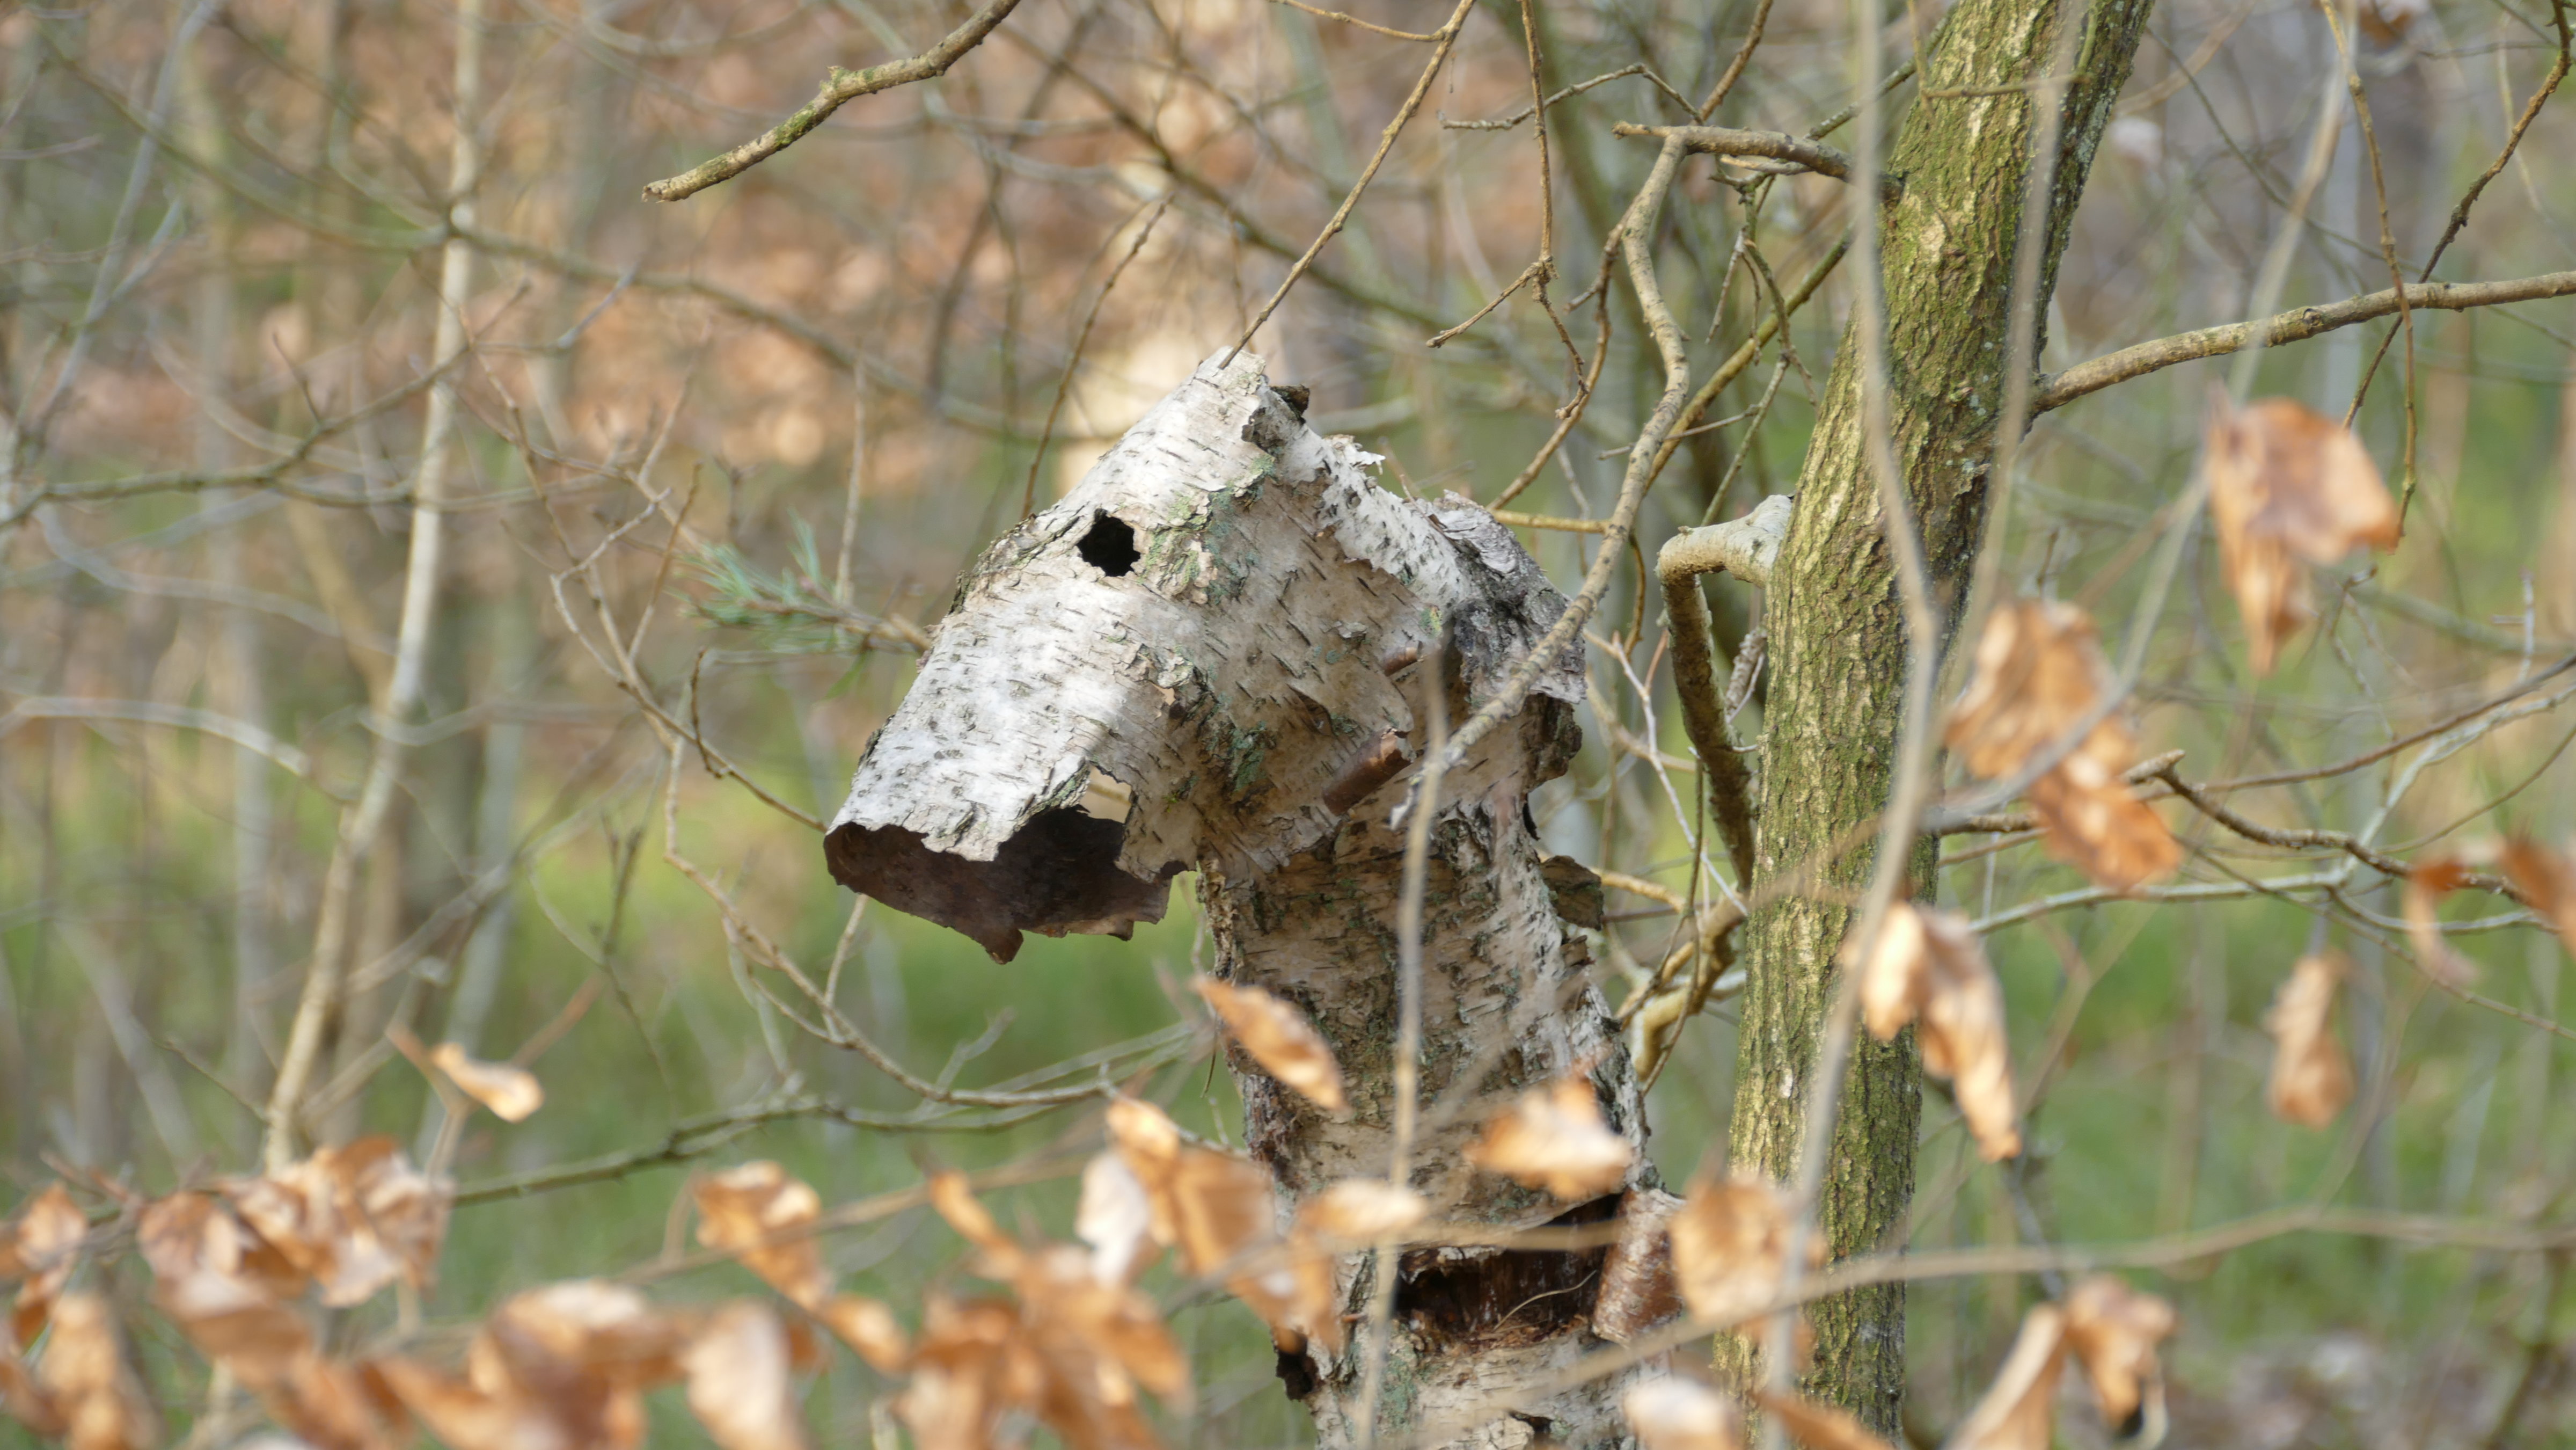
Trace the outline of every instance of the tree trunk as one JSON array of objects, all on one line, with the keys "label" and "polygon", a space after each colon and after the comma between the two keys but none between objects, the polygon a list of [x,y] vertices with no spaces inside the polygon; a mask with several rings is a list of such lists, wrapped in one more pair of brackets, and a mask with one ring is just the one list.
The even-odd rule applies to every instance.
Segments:
[{"label": "tree trunk", "polygon": [[[1886,167],[1905,182],[1882,227],[1890,427],[1900,468],[1923,536],[1935,601],[1956,608],[1986,512],[1985,472],[2003,397],[2014,258],[2037,109],[2025,93],[1976,94],[2028,84],[2046,73],[2054,48],[2055,0],[1962,0],[1934,40],[1922,85],[1927,94],[1909,113]],[[1863,450],[1857,349],[1847,334],[1826,390],[1802,468],[1791,532],[1774,568],[1766,610],[1772,659],[1758,857],[1761,876],[1798,869],[1882,808],[1889,797],[1906,669],[1905,631],[1892,563]],[[1773,902],[1751,917],[1732,1135],[1733,1159],[1786,1179],[1794,1173],[1802,1118],[1850,909],[1872,870],[1866,846],[1831,864],[1819,889]],[[1920,1100],[1912,1034],[1883,1045],[1863,1035],[1853,1058],[1820,1205],[1823,1231],[1836,1257],[1879,1247],[1900,1227],[1912,1192]],[[1849,1406],[1883,1434],[1896,1435],[1904,1383],[1905,1290],[1893,1283],[1841,1295],[1813,1306],[1816,1349],[1808,1390]],[[2075,204],[2143,31],[2151,0],[2094,0],[2066,108],[2037,309],[2043,319]],[[1914,895],[1930,895],[1938,847],[1922,841],[1912,859]],[[1739,1339],[1720,1353],[1750,1374],[1754,1351]]]}]

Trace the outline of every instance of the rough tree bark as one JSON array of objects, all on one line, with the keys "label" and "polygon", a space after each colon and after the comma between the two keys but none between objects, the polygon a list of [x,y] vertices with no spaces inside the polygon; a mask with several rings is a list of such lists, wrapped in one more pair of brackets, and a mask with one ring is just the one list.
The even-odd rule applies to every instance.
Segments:
[{"label": "rough tree bark", "polygon": [[[1402,832],[1388,824],[1420,746],[1410,701],[1445,680],[1453,720],[1488,698],[1565,607],[1532,559],[1492,517],[1463,500],[1418,505],[1377,488],[1357,447],[1307,429],[1298,390],[1272,388],[1250,354],[1209,362],[1125,437],[1069,496],[997,542],[967,576],[904,701],[870,744],[825,846],[837,879],[902,910],[953,926],[1007,961],[1027,931],[1115,933],[1160,916],[1171,876],[1195,867],[1223,976],[1260,985],[1300,1006],[1336,1049],[1353,1111],[1336,1121],[1235,1056],[1252,1153],[1275,1172],[1285,1210],[1338,1179],[1386,1174],[1393,1133]],[[1577,749],[1581,659],[1558,658],[1517,715],[1446,775],[1432,823],[1424,929],[1419,1133],[1410,1180],[1449,1219],[1513,1226],[1609,1218],[1619,1195],[1571,1206],[1465,1165],[1462,1149],[1500,1096],[1585,1071],[1612,1126],[1640,1142],[1641,1104],[1628,1057],[1555,903],[1600,888],[1579,865],[1544,860],[1524,803]],[[1590,1324],[1603,1253],[1466,1250],[1403,1254],[1376,1423],[1380,1439],[1491,1447],[1620,1445],[1615,1381],[1545,1393],[1537,1382],[1596,1344]],[[1343,1307],[1362,1319],[1346,1350],[1284,1345],[1279,1371],[1330,1447],[1353,1444],[1371,1343],[1369,1255],[1339,1264]]]},{"label": "rough tree bark", "polygon": [[[2038,109],[2021,88],[2047,73],[2061,7],[2053,0],[1961,0],[1932,43],[1922,88],[1886,163],[1904,186],[1882,223],[1890,422],[1895,450],[1924,540],[1934,597],[1956,612],[1985,515],[1985,472],[2002,403],[2016,241]],[[1802,868],[1883,808],[1889,796],[1905,674],[1905,627],[1873,482],[1863,457],[1857,352],[1847,335],[1823,398],[1800,476],[1791,531],[1772,572],[1767,613],[1771,669],[1758,848],[1761,877]],[[1872,865],[1865,845],[1824,871],[1820,890],[1791,894],[1755,912],[1748,925],[1749,985],[1743,997],[1732,1157],[1785,1179],[1794,1174],[1809,1075],[1835,980],[1834,959]],[[1920,1103],[1916,1054],[1910,1033],[1886,1045],[1863,1037],[1854,1056],[1824,1188],[1820,1222],[1836,1257],[1879,1246],[1900,1229],[1911,1194]],[[2091,0],[2064,119],[2036,311],[2041,318],[2095,149],[2142,35],[2152,0]],[[1807,1388],[1851,1407],[1882,1433],[1897,1435],[1904,1382],[1904,1290],[1890,1283],[1814,1305],[1816,1353]],[[1924,841],[1912,859],[1914,895],[1929,897],[1938,845]],[[1752,1348],[1736,1340],[1720,1354],[1751,1374]]]}]

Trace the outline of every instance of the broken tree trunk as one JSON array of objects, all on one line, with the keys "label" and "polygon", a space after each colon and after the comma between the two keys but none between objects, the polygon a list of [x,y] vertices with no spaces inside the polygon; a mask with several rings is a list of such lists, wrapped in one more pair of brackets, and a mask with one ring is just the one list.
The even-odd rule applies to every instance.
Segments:
[{"label": "broken tree trunk", "polygon": [[[2014,257],[2037,114],[2029,92],[2048,70],[2056,25],[2071,14],[2086,26],[2067,96],[2035,311],[2041,318],[2097,143],[2144,31],[2151,0],[1961,0],[1943,24],[1887,167],[1905,183],[1882,225],[1889,429],[1927,557],[1932,597],[1956,606],[1985,517],[1987,464],[2002,407]],[[1788,534],[1771,569],[1766,610],[1772,678],[1766,703],[1757,882],[1818,862],[1888,803],[1906,672],[1905,629],[1873,480],[1863,459],[1858,351],[1847,336],[1816,414]],[[1873,867],[1865,846],[1828,865],[1819,889],[1780,895],[1750,917],[1731,1144],[1733,1161],[1783,1178],[1794,1174],[1810,1080],[1851,910]],[[1889,1043],[1857,1042],[1834,1136],[1819,1216],[1835,1257],[1886,1246],[1901,1229],[1912,1190],[1920,1088],[1911,1032]],[[1904,1380],[1904,1286],[1887,1283],[1811,1305],[1816,1344],[1809,1390],[1850,1406],[1883,1435],[1898,1436]],[[1930,897],[1935,852],[1929,843],[1912,858],[1912,895]],[[1751,1345],[1730,1339],[1720,1349],[1736,1373],[1755,1375]]]},{"label": "broken tree trunk", "polygon": [[[1300,392],[1270,387],[1257,357],[1211,360],[1137,425],[1066,498],[997,542],[968,574],[903,703],[871,742],[825,844],[832,871],[850,887],[965,933],[1006,962],[1027,932],[1119,934],[1160,917],[1171,877],[1196,868],[1222,977],[1263,987],[1304,1009],[1341,1059],[1352,1112],[1336,1121],[1235,1054],[1251,1152],[1275,1173],[1285,1211],[1338,1180],[1387,1173],[1393,1124],[1402,833],[1388,824],[1421,746],[1410,701],[1445,683],[1453,719],[1490,697],[1565,605],[1517,541],[1471,502],[1414,503],[1378,489],[1357,446],[1306,428]],[[1518,1090],[1584,1072],[1613,1128],[1641,1145],[1642,1110],[1630,1062],[1550,889],[1590,874],[1544,858],[1524,803],[1577,749],[1582,661],[1570,651],[1543,677],[1519,715],[1446,775],[1432,820],[1424,925],[1419,1135],[1410,1180],[1447,1220],[1516,1227],[1611,1218],[1619,1195],[1572,1205],[1467,1166],[1463,1151],[1489,1111]],[[1376,1426],[1380,1439],[1490,1447],[1622,1444],[1615,1380],[1550,1391],[1540,1383],[1597,1344],[1590,1322],[1603,1253],[1452,1249],[1403,1254]],[[1370,1352],[1371,1256],[1352,1255],[1336,1271],[1345,1312],[1360,1317],[1347,1348],[1283,1344],[1281,1376],[1315,1416],[1322,1445],[1353,1445]]]}]

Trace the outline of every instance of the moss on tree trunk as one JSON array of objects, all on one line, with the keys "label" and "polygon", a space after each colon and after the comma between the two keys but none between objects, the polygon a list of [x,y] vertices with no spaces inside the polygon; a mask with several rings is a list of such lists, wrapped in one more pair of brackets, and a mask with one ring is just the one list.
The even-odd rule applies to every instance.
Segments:
[{"label": "moss on tree trunk", "polygon": [[[1905,183],[1882,228],[1890,418],[1896,454],[1922,531],[1936,600],[1955,612],[1984,518],[1986,468],[2003,394],[2014,255],[2038,106],[2014,90],[2046,74],[2059,7],[2053,0],[1962,0],[1932,43],[1923,88],[1886,162]],[[1800,868],[1883,807],[1891,784],[1905,670],[1905,629],[1872,481],[1862,461],[1857,353],[1848,336],[1829,381],[1800,476],[1794,522],[1770,583],[1771,678],[1758,858],[1762,876]],[[1803,1111],[1849,910],[1829,897],[1857,898],[1872,868],[1866,845],[1831,866],[1820,889],[1757,910],[1749,925],[1750,979],[1742,1007],[1732,1158],[1784,1178],[1794,1174]],[[1871,1250],[1900,1230],[1913,1187],[1921,1089],[1911,1032],[1887,1045],[1863,1037],[1854,1056],[1824,1187],[1821,1222],[1835,1257]],[[1844,1404],[1894,1437],[1904,1385],[1902,1284],[1857,1290],[1813,1306],[1816,1350],[1809,1391]],[[2093,0],[2066,111],[2039,296],[2043,316],[2074,208],[2151,7],[2150,0]],[[1929,895],[1937,847],[1925,841],[1912,860],[1914,894]],[[1750,1345],[1730,1340],[1720,1352],[1749,1374]]]}]

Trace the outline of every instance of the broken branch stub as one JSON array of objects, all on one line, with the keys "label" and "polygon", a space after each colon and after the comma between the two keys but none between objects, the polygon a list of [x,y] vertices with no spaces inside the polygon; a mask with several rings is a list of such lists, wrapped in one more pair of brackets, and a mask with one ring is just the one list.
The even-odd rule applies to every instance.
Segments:
[{"label": "broken branch stub", "polygon": [[[1234,874],[1268,872],[1324,837],[1352,805],[1353,784],[1393,778],[1388,759],[1411,726],[1410,709],[1381,662],[1422,657],[1446,622],[1468,693],[1477,694],[1553,621],[1563,604],[1508,532],[1463,500],[1425,508],[1380,491],[1366,475],[1374,459],[1348,440],[1318,437],[1247,354],[1225,367],[1209,361],[1134,427],[1066,498],[997,541],[967,574],[901,706],[870,743],[825,843],[834,876],[853,889],[961,931],[1007,962],[1025,932],[1129,935],[1135,922],[1160,920],[1172,875],[1206,861]],[[1128,788],[1125,820],[1085,812],[1083,799],[1096,774]],[[1580,659],[1568,656],[1539,691],[1569,704],[1581,698]]]},{"label": "broken branch stub", "polygon": [[[1368,453],[1306,427],[1302,404],[1246,354],[1207,362],[1132,429],[1067,497],[996,543],[968,573],[908,695],[869,746],[825,846],[842,883],[967,934],[1007,961],[1027,932],[1121,934],[1162,914],[1170,878],[1194,868],[1218,955],[1212,976],[1295,1007],[1343,1069],[1345,1110],[1332,1113],[1273,1078],[1253,1053],[1229,1053],[1244,1097],[1247,1147],[1291,1206],[1388,1171],[1396,1106],[1396,974],[1404,835],[1389,821],[1424,745],[1411,702],[1433,679],[1446,684],[1454,719],[1493,699],[1567,606],[1508,530],[1467,499],[1411,502],[1376,486]],[[1431,826],[1422,922],[1421,1130],[1404,1184],[1445,1221],[1512,1227],[1600,1222],[1617,1214],[1619,1193],[1651,1185],[1635,1074],[1550,885],[1579,888],[1590,873],[1546,860],[1525,807],[1530,789],[1563,771],[1579,744],[1580,647],[1550,658],[1527,702],[1445,774]],[[1330,1447],[1357,1443],[1360,1423],[1419,1429],[1425,1443],[1509,1443],[1504,1406],[1547,1419],[1565,1446],[1619,1444],[1621,1376],[1562,1388],[1562,1370],[1584,1352],[1604,1249],[1404,1251],[1385,1345],[1367,1316],[1374,1254],[1330,1258],[1334,1332],[1282,1351],[1282,1374]],[[1583,1185],[1572,1205],[1471,1164],[1465,1151],[1489,1111],[1550,1082],[1596,1099],[1604,1132],[1629,1146],[1628,1167]],[[1358,1413],[1370,1355],[1403,1367],[1369,1417]]]}]

